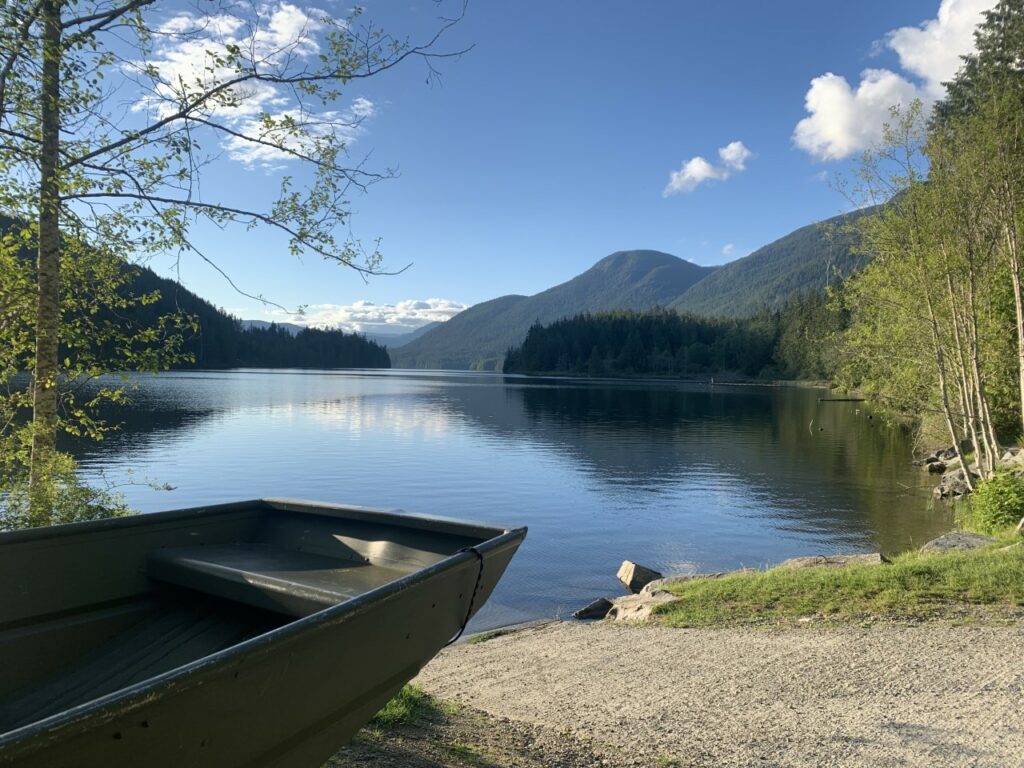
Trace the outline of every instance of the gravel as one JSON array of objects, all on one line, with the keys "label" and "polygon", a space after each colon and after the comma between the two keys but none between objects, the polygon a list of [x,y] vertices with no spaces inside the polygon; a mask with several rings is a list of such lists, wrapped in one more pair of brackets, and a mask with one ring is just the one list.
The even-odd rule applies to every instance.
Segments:
[{"label": "gravel", "polygon": [[438,698],[458,701],[500,723],[506,721],[592,750],[591,761],[610,766],[843,766],[969,766],[1003,768],[1024,767],[1024,624],[961,626],[932,622],[916,626],[883,624],[871,627],[679,629],[557,622],[513,632],[482,643],[453,645],[427,666],[416,682]]}]

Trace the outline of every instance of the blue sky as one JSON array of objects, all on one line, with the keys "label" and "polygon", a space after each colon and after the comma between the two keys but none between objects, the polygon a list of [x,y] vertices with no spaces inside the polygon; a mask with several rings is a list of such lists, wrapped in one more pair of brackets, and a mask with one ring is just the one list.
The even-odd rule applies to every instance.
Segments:
[{"label": "blue sky", "polygon": [[[240,286],[289,307],[309,305],[309,319],[362,330],[403,329],[506,293],[531,294],[571,278],[614,250],[653,247],[707,266],[735,259],[797,228],[851,207],[828,181],[849,171],[852,156],[872,140],[889,104],[914,98],[934,99],[971,43],[969,31],[990,0],[891,0],[759,2],[488,2],[472,0],[464,17],[439,44],[440,51],[473,47],[462,57],[438,63],[441,76],[427,84],[428,69],[418,60],[349,88],[340,106],[361,108],[368,114],[351,146],[352,157],[379,168],[397,167],[401,174],[353,200],[352,232],[368,244],[379,236],[388,267],[408,270],[364,281],[355,273],[311,256],[299,260],[287,254],[285,242],[266,232],[198,230],[195,237]],[[225,158],[204,179],[204,194],[255,200],[274,192],[281,170]],[[189,289],[245,318],[289,318],[237,294],[221,277],[194,257],[184,256],[180,263],[180,277]],[[367,17],[418,39],[436,26],[438,16],[458,9],[428,0],[367,3]],[[169,274],[172,260],[155,258],[150,266]],[[300,12],[318,6],[297,1]]]}]

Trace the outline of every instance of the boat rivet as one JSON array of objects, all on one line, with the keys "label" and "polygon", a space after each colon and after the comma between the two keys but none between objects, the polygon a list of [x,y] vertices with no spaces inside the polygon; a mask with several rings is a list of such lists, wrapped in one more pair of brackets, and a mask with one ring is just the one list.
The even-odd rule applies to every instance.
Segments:
[{"label": "boat rivet", "polygon": [[119,740],[122,738],[122,734],[120,732],[116,732],[112,735],[115,740]]},{"label": "boat rivet", "polygon": [[148,720],[145,720],[140,723],[141,728],[148,728],[149,724]]}]

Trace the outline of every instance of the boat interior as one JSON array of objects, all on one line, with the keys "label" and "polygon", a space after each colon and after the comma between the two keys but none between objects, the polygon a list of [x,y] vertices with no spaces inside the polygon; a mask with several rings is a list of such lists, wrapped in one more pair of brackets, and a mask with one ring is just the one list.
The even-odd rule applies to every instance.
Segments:
[{"label": "boat interior", "polygon": [[358,596],[420,570],[494,534],[485,528],[477,538],[454,526],[423,527],[403,526],[398,515],[326,513],[254,502],[250,506],[229,504],[223,513],[173,516],[148,525],[145,516],[80,534],[43,535],[0,548],[0,579],[17,587],[0,608],[0,658],[10,661],[0,682],[0,734],[169,671]]}]

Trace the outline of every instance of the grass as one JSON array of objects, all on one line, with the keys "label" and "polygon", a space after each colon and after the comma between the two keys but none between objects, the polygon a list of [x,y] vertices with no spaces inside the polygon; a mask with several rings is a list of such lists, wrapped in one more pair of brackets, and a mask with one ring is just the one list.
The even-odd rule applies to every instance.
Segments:
[{"label": "grass", "polygon": [[457,713],[458,705],[436,699],[415,685],[405,685],[374,717],[369,724],[370,730],[381,730],[414,724],[423,720],[443,714],[450,715]]},{"label": "grass", "polygon": [[488,631],[473,635],[466,639],[466,643],[471,645],[483,643],[501,636],[508,632],[499,629],[497,630]]},{"label": "grass", "polygon": [[445,745],[445,749],[451,754],[471,766],[481,766],[485,764],[485,760],[483,756],[477,749],[458,740],[454,740],[449,744]]},{"label": "grass", "polygon": [[756,623],[811,616],[842,620],[876,617],[910,620],[957,616],[965,606],[1001,613],[1018,612],[1024,604],[1024,546],[1000,552],[997,548],[1014,540],[1005,538],[991,548],[960,553],[932,554],[907,553],[896,558],[891,564],[878,566],[855,566],[843,569],[813,568],[790,570],[778,569],[711,580],[697,580],[668,587],[679,599],[655,609],[668,626],[691,627]]}]

